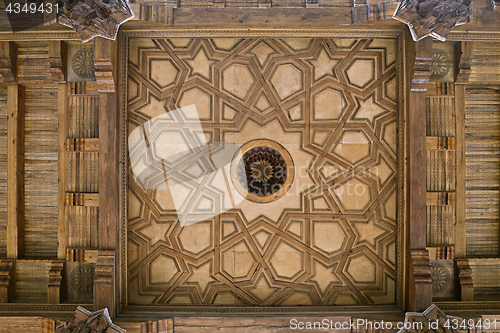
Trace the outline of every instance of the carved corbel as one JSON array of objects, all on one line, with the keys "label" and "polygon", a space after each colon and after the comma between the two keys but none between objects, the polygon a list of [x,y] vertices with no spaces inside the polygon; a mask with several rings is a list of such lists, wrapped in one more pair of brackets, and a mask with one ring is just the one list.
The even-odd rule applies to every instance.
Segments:
[{"label": "carved corbel", "polygon": [[17,46],[14,42],[4,41],[0,41],[0,84],[4,84],[15,83],[17,80]]},{"label": "carved corbel", "polygon": [[113,93],[117,90],[115,88],[114,71],[114,56],[113,51],[115,48],[115,43],[109,40],[101,38],[96,38],[95,41],[94,59],[95,73],[96,80],[98,85],[98,89],[99,93]]},{"label": "carved corbel", "polygon": [[94,289],[94,308],[108,308],[110,313],[111,317],[115,317],[114,304],[114,277],[115,255],[115,251],[111,250],[99,250],[95,268]]},{"label": "carved corbel", "polygon": [[414,300],[411,301],[412,305],[410,308],[417,310],[420,310],[429,306],[432,301],[432,286],[431,269],[428,250],[422,249],[417,249],[415,250],[411,250],[412,272],[411,277],[414,288]]},{"label": "carved corbel", "polygon": [[53,261],[49,273],[49,281],[47,293],[47,300],[49,304],[59,304],[63,299],[64,291],[63,274],[65,266],[65,261],[61,261]]},{"label": "carved corbel", "polygon": [[458,275],[460,284],[461,294],[461,301],[474,301],[474,289],[472,277],[472,270],[469,263],[469,259],[457,259],[456,262],[459,274]]},{"label": "carved corbel", "polygon": [[471,67],[473,55],[473,42],[472,41],[468,42],[457,42],[455,45],[455,72],[455,84],[469,84],[469,77],[471,73]]},{"label": "carved corbel", "polygon": [[14,299],[15,295],[15,278],[14,273],[15,275],[14,267],[15,269],[15,264],[14,260],[2,260],[0,263],[0,303],[6,303],[10,302]]},{"label": "carved corbel", "polygon": [[52,82],[57,83],[64,83],[66,80],[66,76],[64,62],[66,51],[66,44],[62,41],[49,41],[49,51],[48,51],[50,67],[49,71],[50,71],[52,78]]},{"label": "carved corbel", "polygon": [[78,306],[71,318],[66,322],[60,325],[55,329],[55,333],[76,332],[96,332],[119,333],[126,333],[126,330],[123,329],[112,323],[108,310],[105,308],[95,312],[91,312],[80,306]]},{"label": "carved corbel", "polygon": [[415,60],[413,68],[413,75],[411,85],[411,92],[423,92],[427,91],[427,87],[431,73],[430,71],[432,62],[432,41],[429,37],[415,43]]}]

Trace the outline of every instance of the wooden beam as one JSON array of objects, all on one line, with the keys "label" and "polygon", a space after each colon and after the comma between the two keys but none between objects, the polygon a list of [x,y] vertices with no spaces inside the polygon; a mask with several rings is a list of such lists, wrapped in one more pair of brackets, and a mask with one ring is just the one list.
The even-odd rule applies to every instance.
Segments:
[{"label": "wooden beam", "polygon": [[6,84],[13,83],[17,82],[17,46],[14,42],[4,41],[0,41],[0,84]]},{"label": "wooden beam", "polygon": [[24,106],[25,92],[24,87],[16,84],[8,85],[7,109],[8,115],[8,143],[7,150],[8,154],[7,159],[7,214],[8,218],[7,231],[7,257],[13,259],[22,258],[24,255]]},{"label": "wooden beam", "polygon": [[426,148],[429,150],[455,150],[455,137],[426,137]]},{"label": "wooden beam", "polygon": [[302,27],[315,27],[319,28],[328,27],[339,25],[352,24],[352,16],[351,7],[323,8],[268,8],[264,11],[258,8],[246,8],[243,10],[240,8],[181,8],[174,9],[173,16],[174,26],[179,27],[198,26],[202,25],[207,28],[216,28],[220,29],[229,28],[241,28],[248,27],[271,28],[297,26],[298,23]]},{"label": "wooden beam", "polygon": [[96,75],[99,93],[99,200],[99,250],[103,251],[101,260],[96,267],[96,282],[94,290],[94,307],[100,308],[107,307],[112,318],[117,315],[118,298],[115,298],[115,289],[118,288],[115,277],[117,272],[117,267],[114,263],[115,252],[118,248],[120,214],[119,207],[120,203],[119,170],[120,161],[119,156],[120,129],[119,116],[119,111],[117,107],[117,97],[115,92],[115,64],[114,60],[116,43],[96,37],[95,46],[95,55]]},{"label": "wooden beam", "polygon": [[63,83],[59,84],[58,95],[58,176],[58,246],[57,255],[58,259],[65,259],[65,252],[68,241],[68,219],[65,202],[68,183],[68,158],[66,150],[66,139],[68,135],[68,125],[67,89],[67,84]]},{"label": "wooden beam", "polygon": [[66,195],[65,204],[68,206],[77,206],[98,207],[99,205],[99,193],[79,193],[67,192]]},{"label": "wooden beam", "polygon": [[13,301],[15,297],[15,260],[2,260],[0,263],[0,303],[7,303]]},{"label": "wooden beam", "polygon": [[426,38],[418,42],[414,43],[407,31],[406,36],[406,55],[405,60],[407,70],[406,74],[408,86],[411,88],[406,99],[408,143],[408,179],[407,183],[408,197],[408,257],[410,268],[408,278],[408,302],[407,306],[409,311],[416,311],[425,309],[432,304],[432,284],[426,238],[426,194],[426,155],[427,151],[426,142],[426,95],[427,85],[430,75],[430,67],[432,56],[432,42],[430,38]]},{"label": "wooden beam", "polygon": [[[154,3],[150,4],[146,3],[129,3],[130,6],[135,15],[135,17],[131,20],[138,20],[146,22],[158,23],[168,25],[173,25],[173,7],[165,3]],[[221,4],[224,4],[223,0]]]},{"label": "wooden beam", "polygon": [[471,69],[473,53],[473,41],[467,42],[457,42],[455,45],[455,84],[469,84],[469,77],[471,73]]},{"label": "wooden beam", "polygon": [[66,151],[71,152],[99,152],[99,138],[70,138],[66,139]]},{"label": "wooden beam", "polygon": [[116,249],[118,236],[117,230],[119,222],[119,204],[120,200],[118,167],[120,163],[119,156],[118,142],[120,141],[119,133],[118,112],[117,107],[116,94],[110,94],[106,93],[100,95],[99,106],[99,135],[100,139],[99,162],[99,249]]},{"label": "wooden beam", "polygon": [[116,314],[114,291],[115,277],[115,250],[99,250],[95,268],[94,289],[94,303],[93,301],[94,311],[104,308],[108,309],[111,318],[115,318]]},{"label": "wooden beam", "polygon": [[65,261],[63,260],[53,260],[51,266],[49,273],[49,280],[47,292],[47,302],[50,304],[60,304],[64,300],[65,296],[65,283],[64,279]]},{"label": "wooden beam", "polygon": [[465,85],[455,85],[455,103],[456,125],[456,185],[455,189],[456,193],[456,214],[455,237],[455,254],[457,258],[466,258],[466,236],[465,213],[466,200],[465,181],[465,172],[466,168],[465,163],[465,97],[466,89]]}]

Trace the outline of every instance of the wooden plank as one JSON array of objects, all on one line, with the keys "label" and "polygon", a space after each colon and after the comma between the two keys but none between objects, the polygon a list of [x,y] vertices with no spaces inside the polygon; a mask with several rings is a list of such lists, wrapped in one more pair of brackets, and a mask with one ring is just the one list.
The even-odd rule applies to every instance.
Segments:
[{"label": "wooden plank", "polygon": [[8,136],[7,187],[8,191],[7,200],[7,214],[8,218],[7,231],[7,257],[13,259],[24,257],[24,102],[25,96],[23,87],[16,84],[8,85],[8,97],[7,101],[8,117]]},{"label": "wooden plank", "polygon": [[408,258],[410,267],[408,278],[408,311],[416,311],[425,309],[432,304],[432,284],[428,253],[426,249],[427,242],[426,237],[426,181],[426,153],[426,95],[427,85],[430,75],[430,65],[432,57],[432,42],[429,37],[415,43],[412,42],[410,35],[406,32],[406,63],[408,84],[411,88],[407,100],[408,166],[408,195],[409,247]]},{"label": "wooden plank", "polygon": [[130,3],[130,6],[135,15],[135,17],[131,20],[138,20],[148,22],[165,24],[166,25],[173,25],[173,7],[165,3],[155,3],[151,4],[147,3]]},{"label": "wooden plank", "polygon": [[77,206],[98,207],[99,205],[99,193],[82,193],[66,192],[65,200],[65,204],[68,206]]},{"label": "wooden plank", "polygon": [[445,150],[455,150],[455,137],[426,137],[426,148],[429,150],[436,150],[440,149]]},{"label": "wooden plank", "polygon": [[68,214],[65,203],[67,187],[68,187],[68,158],[65,145],[68,134],[68,126],[67,93],[67,85],[63,83],[58,86],[58,141],[59,145],[58,152],[58,228],[58,259],[64,259],[68,240]]},{"label": "wooden plank", "polygon": [[465,213],[466,200],[465,181],[465,172],[466,168],[465,163],[465,85],[456,85],[455,92],[456,131],[456,215],[455,238],[455,254],[457,258],[465,258],[466,254],[466,236]]},{"label": "wooden plank", "polygon": [[264,10],[256,8],[246,8],[243,10],[240,8],[181,8],[175,9],[173,19],[175,27],[199,26],[201,22],[205,28],[211,27],[221,29],[227,28],[250,27],[271,28],[296,26],[300,23],[301,27],[330,27],[334,25],[352,24],[352,16],[351,7],[345,7],[343,8],[268,8]]},{"label": "wooden plank", "polygon": [[426,204],[429,205],[455,205],[456,200],[455,197],[456,197],[454,192],[427,192],[426,197]]},{"label": "wooden plank", "polygon": [[[117,268],[114,262],[115,258],[115,251],[118,247],[120,215],[119,207],[120,203],[119,170],[120,161],[119,156],[120,129],[119,116],[119,111],[117,107],[117,96],[115,92],[115,62],[114,58],[116,43],[96,37],[95,46],[95,55],[96,77],[98,85],[99,97],[99,137],[100,141],[99,152],[99,250],[103,252],[103,262],[100,267],[99,260],[96,269],[96,280],[94,292],[94,307],[100,308],[107,307],[109,311],[111,318],[115,317],[119,299],[115,297],[115,289],[118,288],[116,276]],[[111,266],[111,256],[113,261]]]},{"label": "wooden plank", "polygon": [[66,151],[71,152],[99,152],[99,138],[70,138],[66,139]]}]

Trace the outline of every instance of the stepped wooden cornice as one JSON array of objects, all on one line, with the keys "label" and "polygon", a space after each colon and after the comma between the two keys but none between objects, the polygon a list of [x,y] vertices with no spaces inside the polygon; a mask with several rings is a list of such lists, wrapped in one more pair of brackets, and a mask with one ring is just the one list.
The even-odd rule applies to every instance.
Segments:
[{"label": "stepped wooden cornice", "polygon": [[89,0],[75,2],[70,0],[63,0],[61,6],[61,13],[59,19],[59,23],[74,29],[82,41],[86,42],[98,36],[110,39],[115,40],[120,25],[134,17],[127,0],[99,0],[95,1]]},{"label": "stepped wooden cornice", "polygon": [[119,333],[125,333],[125,330],[113,324],[108,312],[106,308],[93,312],[91,312],[80,306],[78,306],[73,315],[68,321],[60,325],[56,328],[55,333],[78,332],[96,332]]},{"label": "stepped wooden cornice", "polygon": [[433,37],[444,42],[449,32],[456,26],[466,24],[470,13],[470,0],[452,0],[448,1],[432,0],[405,0],[400,2],[393,18],[407,24],[411,32],[414,41],[418,41],[428,36]]}]

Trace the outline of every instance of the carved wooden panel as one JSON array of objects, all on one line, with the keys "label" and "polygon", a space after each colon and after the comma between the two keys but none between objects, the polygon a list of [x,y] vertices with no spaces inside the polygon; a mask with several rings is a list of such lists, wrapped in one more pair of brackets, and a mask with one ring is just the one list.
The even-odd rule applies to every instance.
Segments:
[{"label": "carved wooden panel", "polygon": [[481,259],[469,259],[469,264],[472,271],[471,275],[474,289],[474,300],[497,300],[500,295],[500,260],[496,258]]},{"label": "carved wooden panel", "polygon": [[49,283],[49,273],[51,265],[51,261],[45,261],[21,260],[17,260],[15,264],[15,289],[16,301],[28,303],[47,303],[47,291]]},{"label": "carved wooden panel", "polygon": [[496,86],[480,87],[467,87],[465,99],[466,107],[465,119],[466,143],[465,147],[466,187],[466,208],[465,212],[466,226],[466,245],[467,255],[498,255],[499,251],[498,239],[499,235],[499,192],[500,180],[498,176],[500,169],[500,139],[498,135],[498,129],[500,125],[500,87]]},{"label": "carved wooden panel", "polygon": [[427,98],[427,136],[440,136],[442,137],[455,135],[455,118],[454,99],[450,96],[435,96]]},{"label": "carved wooden panel", "polygon": [[40,83],[44,82],[48,83],[52,82],[52,77],[50,71],[49,50],[49,46],[48,42],[34,42],[31,41],[27,42],[18,42],[18,58],[17,67],[18,82],[27,84]]},{"label": "carved wooden panel", "polygon": [[[136,183],[130,170],[128,193],[128,258],[130,303],[285,305],[395,303],[396,277],[396,222],[397,218],[396,165],[397,152],[396,77],[394,40],[298,39],[264,40],[222,39],[177,39],[161,40],[131,39],[128,68],[128,133],[148,120],[191,103],[196,105],[207,141],[245,143],[251,140],[264,138],[279,142],[288,150],[295,164],[295,179],[288,193],[276,201],[264,204],[246,201],[214,218],[185,227],[180,227],[169,190],[145,190]],[[208,187],[204,191],[209,203],[218,198]]]},{"label": "carved wooden panel", "polygon": [[471,69],[471,73],[469,79],[470,83],[475,83],[500,82],[500,59],[498,55],[500,51],[500,42],[474,42]]},{"label": "carved wooden panel", "polygon": [[6,232],[7,226],[7,121],[7,87],[3,86],[0,89],[0,257],[6,257],[7,251],[7,236]]},{"label": "carved wooden panel", "polygon": [[25,253],[26,257],[51,258],[57,256],[58,203],[58,85],[45,85],[47,86],[26,87],[25,116],[25,152],[24,156],[25,164],[24,180],[25,184]]}]

